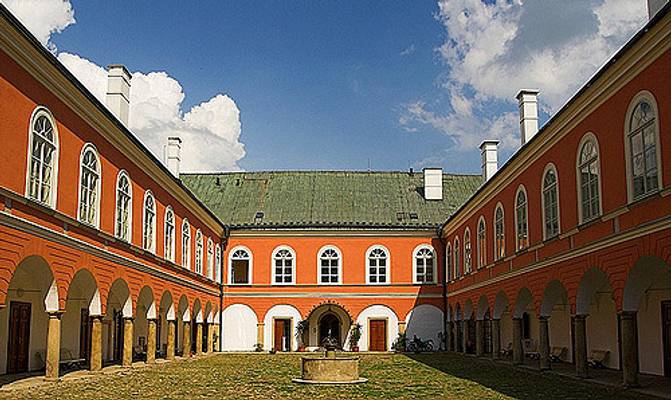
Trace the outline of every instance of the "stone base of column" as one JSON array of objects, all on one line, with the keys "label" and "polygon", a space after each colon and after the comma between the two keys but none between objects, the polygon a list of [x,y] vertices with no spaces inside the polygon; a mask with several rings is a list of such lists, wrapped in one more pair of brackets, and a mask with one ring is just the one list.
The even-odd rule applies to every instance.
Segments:
[{"label": "stone base of column", "polygon": [[132,365],[133,345],[133,318],[124,318],[124,336],[123,349],[122,366],[126,367],[130,367]]},{"label": "stone base of column", "polygon": [[166,356],[166,360],[173,360],[175,356],[175,321],[167,321],[168,328],[167,339]]},{"label": "stone base of column", "polygon": [[203,327],[203,323],[198,322],[196,325],[196,355],[200,355],[203,353],[202,348],[202,336],[203,330],[202,332]]},{"label": "stone base of column", "polygon": [[48,380],[57,380],[59,376],[60,350],[61,324],[61,317],[62,313],[58,312],[49,313],[49,317],[47,329],[47,342],[45,366],[45,378]]},{"label": "stone base of column", "polygon": [[183,327],[183,352],[182,356],[186,358],[190,357],[191,355],[191,326],[190,321],[185,321]]},{"label": "stone base of column", "polygon": [[102,368],[102,316],[91,316],[91,343],[90,366],[90,371],[100,371]]},{"label": "stone base of column", "polygon": [[156,320],[150,319],[148,321],[147,338],[146,364],[151,364],[155,363],[156,343]]}]

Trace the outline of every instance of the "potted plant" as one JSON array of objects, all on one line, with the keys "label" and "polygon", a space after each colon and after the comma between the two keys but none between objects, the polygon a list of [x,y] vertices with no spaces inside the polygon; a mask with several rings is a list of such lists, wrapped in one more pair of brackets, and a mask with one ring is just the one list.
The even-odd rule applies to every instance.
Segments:
[{"label": "potted plant", "polygon": [[308,320],[300,320],[296,325],[296,331],[295,335],[298,343],[298,351],[302,352],[303,351],[305,350],[305,342],[304,338],[305,334],[308,330],[309,326]]},{"label": "potted plant", "polygon": [[404,333],[399,333],[399,334],[395,341],[393,342],[392,347],[395,352],[402,352],[406,351],[407,339],[406,334]]},{"label": "potted plant", "polygon": [[350,346],[351,351],[355,352],[359,352],[359,348],[358,344],[362,334],[362,325],[358,323],[355,323],[351,328],[349,340]]}]

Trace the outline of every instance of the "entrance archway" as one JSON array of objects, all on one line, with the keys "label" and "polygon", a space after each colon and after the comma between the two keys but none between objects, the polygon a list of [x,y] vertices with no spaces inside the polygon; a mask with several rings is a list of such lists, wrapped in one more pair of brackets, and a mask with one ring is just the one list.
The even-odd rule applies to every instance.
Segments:
[{"label": "entrance archway", "polygon": [[346,346],[350,328],[352,324],[352,318],[348,312],[340,305],[332,303],[326,303],[315,307],[308,315],[309,347],[320,347],[324,338],[330,334],[337,339],[338,347],[342,349]]},{"label": "entrance archway", "polygon": [[337,342],[342,344],[340,332],[341,330],[341,323],[340,318],[332,312],[324,313],[319,320],[319,336],[318,343],[321,345],[326,337],[331,336],[335,338]]}]

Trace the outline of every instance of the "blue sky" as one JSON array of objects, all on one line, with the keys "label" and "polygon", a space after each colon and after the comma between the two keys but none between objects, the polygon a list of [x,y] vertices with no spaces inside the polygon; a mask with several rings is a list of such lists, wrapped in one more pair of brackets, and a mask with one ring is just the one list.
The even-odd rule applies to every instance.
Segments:
[{"label": "blue sky", "polygon": [[[502,162],[515,150],[519,139],[514,95],[523,85],[540,88],[544,121],[645,21],[645,0],[543,1],[514,2],[473,0],[385,2],[341,1],[245,1],[159,2],[48,0],[61,11],[45,11],[42,17],[22,13],[20,6],[9,0],[1,0],[16,11],[28,26],[49,20],[54,27],[43,41],[95,93],[104,96],[103,65],[122,63],[135,73],[133,81],[140,105],[131,118],[131,128],[157,154],[169,130],[183,135],[189,146],[184,153],[192,170],[236,169],[255,170],[286,169],[367,169],[369,160],[374,170],[401,170],[439,165],[452,172],[480,172],[479,143],[484,137],[502,139]],[[566,56],[578,58],[567,67]],[[160,108],[149,115],[157,100]]]}]

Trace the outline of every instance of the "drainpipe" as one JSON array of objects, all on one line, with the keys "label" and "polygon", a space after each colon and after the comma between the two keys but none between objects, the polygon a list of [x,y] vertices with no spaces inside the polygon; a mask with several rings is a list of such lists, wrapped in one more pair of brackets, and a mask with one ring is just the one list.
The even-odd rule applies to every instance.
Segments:
[{"label": "drainpipe", "polygon": [[[438,264],[442,262],[443,266],[442,289],[443,311],[443,335],[442,340],[444,349],[447,350],[448,349],[447,336],[448,323],[447,318],[448,311],[447,290],[447,268],[445,264],[446,255],[444,254],[441,261]],[[442,237],[442,232],[444,224],[441,224],[437,230],[437,234],[442,246],[443,252],[446,247],[446,240]]]},{"label": "drainpipe", "polygon": [[218,267],[220,271],[221,282],[219,284],[220,293],[219,294],[219,340],[219,351],[221,352],[223,348],[223,310],[224,288],[224,265],[226,265],[224,254],[228,243],[228,239],[230,236],[230,230],[228,226],[224,226],[224,235],[221,239],[221,251],[220,264]]}]

